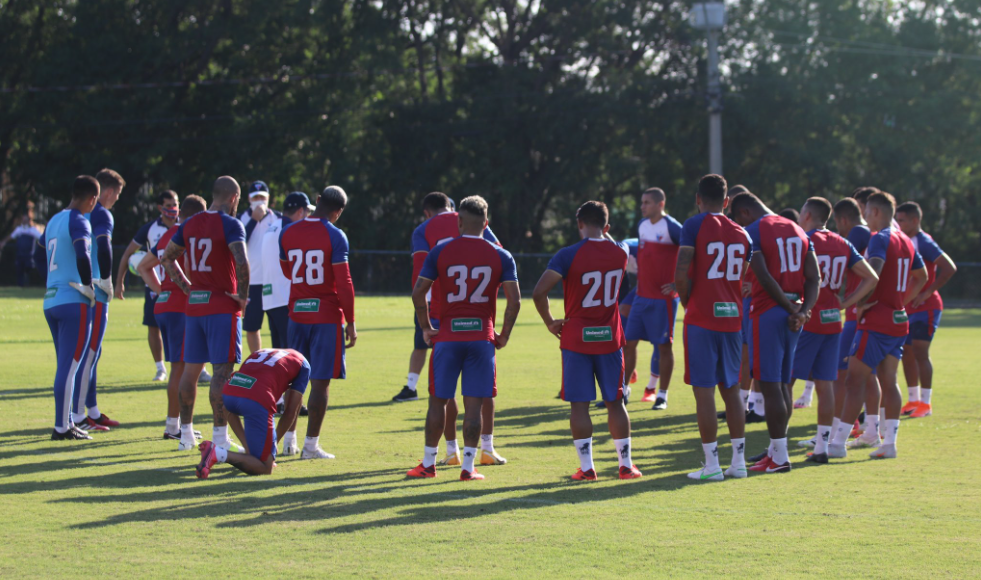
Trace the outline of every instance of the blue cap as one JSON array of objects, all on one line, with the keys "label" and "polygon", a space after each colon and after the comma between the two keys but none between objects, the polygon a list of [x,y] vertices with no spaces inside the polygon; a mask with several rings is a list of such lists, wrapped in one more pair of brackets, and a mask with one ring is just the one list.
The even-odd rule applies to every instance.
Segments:
[{"label": "blue cap", "polygon": [[249,190],[249,195],[250,197],[255,194],[264,194],[268,196],[269,192],[268,186],[262,181],[254,181]]},{"label": "blue cap", "polygon": [[310,202],[309,197],[305,193],[296,191],[298,192],[293,192],[288,195],[285,200],[283,206],[284,211],[291,212],[303,207],[307,207],[310,211],[314,211],[316,208]]}]

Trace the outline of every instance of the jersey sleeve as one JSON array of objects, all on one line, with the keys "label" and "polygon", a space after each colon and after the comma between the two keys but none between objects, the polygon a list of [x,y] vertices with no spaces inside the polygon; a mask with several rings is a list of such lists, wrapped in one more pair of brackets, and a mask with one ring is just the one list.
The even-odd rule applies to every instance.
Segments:
[{"label": "jersey sleeve", "polygon": [[290,388],[302,394],[304,393],[308,385],[311,368],[307,360],[303,357],[301,366],[297,374],[290,383]]},{"label": "jersey sleeve", "polygon": [[847,265],[849,269],[859,262],[863,260],[862,256],[851,242],[847,240],[844,240],[847,246],[848,256],[848,260]]},{"label": "jersey sleeve", "polygon": [[754,253],[761,251],[760,225],[758,221],[744,228],[750,239],[751,249]]},{"label": "jersey sleeve", "polygon": [[918,243],[918,250],[923,259],[930,262],[934,262],[943,254],[942,250],[933,238],[924,234],[920,236]]},{"label": "jersey sleeve", "polygon": [[145,246],[148,243],[149,231],[154,222],[152,221],[142,226],[136,233],[133,238],[131,242],[141,247]]},{"label": "jersey sleeve", "polygon": [[926,267],[922,256],[919,251],[915,251],[912,259],[911,266],[911,271],[920,269]]},{"label": "jersey sleeve", "polygon": [[94,211],[91,216],[91,225],[93,238],[97,238],[105,236],[111,239],[114,227],[114,221],[110,212],[100,205],[98,211]]},{"label": "jersey sleeve", "polygon": [[687,220],[681,228],[680,239],[678,245],[686,247],[695,247],[698,233],[700,228],[701,220],[698,215]]},{"label": "jersey sleeve", "polygon": [[349,255],[349,244],[345,233],[339,229],[333,227],[330,231],[332,247],[331,260],[331,264],[347,263]]},{"label": "jersey sleeve", "polygon": [[866,227],[853,227],[848,234],[847,239],[856,249],[860,253],[864,252],[867,248],[869,243],[871,233]]},{"label": "jersey sleeve", "polygon": [[516,263],[512,255],[504,249],[498,248],[498,252],[500,256],[502,265],[501,282],[513,281],[517,281]]},{"label": "jersey sleeve", "polygon": [[561,249],[549,262],[546,269],[557,272],[564,278],[566,278],[571,267],[573,259],[575,255],[575,246]]},{"label": "jersey sleeve", "polygon": [[170,241],[181,247],[185,247],[184,236],[184,227],[189,222],[182,222],[178,227],[178,228],[172,237]]},{"label": "jersey sleeve", "polygon": [[424,223],[415,228],[412,235],[411,242],[411,249],[412,253],[423,252],[429,252],[431,248],[430,248],[425,236],[425,227],[426,223]]},{"label": "jersey sleeve", "polygon": [[439,246],[428,253],[418,276],[433,281],[435,281],[438,277],[438,258],[446,244]]},{"label": "jersey sleeve", "polygon": [[69,225],[69,233],[72,239],[73,243],[79,240],[84,240],[88,243],[90,243],[92,235],[91,225],[80,212],[74,211],[70,214]]},{"label": "jersey sleeve", "polygon": [[230,216],[223,215],[223,226],[226,243],[229,245],[236,242],[246,242],[245,229],[241,221]]},{"label": "jersey sleeve", "polygon": [[667,226],[669,235],[674,245],[680,245],[682,230],[682,225],[677,220],[670,216],[665,216],[667,220]]},{"label": "jersey sleeve", "polygon": [[867,250],[867,255],[869,259],[878,258],[884,261],[886,259],[890,236],[878,234],[870,238]]},{"label": "jersey sleeve", "polygon": [[488,241],[498,246],[502,246],[496,236],[490,228],[491,227],[485,227],[482,234],[483,238]]}]

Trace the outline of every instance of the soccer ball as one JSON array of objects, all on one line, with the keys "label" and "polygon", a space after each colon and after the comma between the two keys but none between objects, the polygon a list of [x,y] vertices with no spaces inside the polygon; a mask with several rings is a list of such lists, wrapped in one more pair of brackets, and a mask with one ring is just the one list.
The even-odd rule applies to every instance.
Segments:
[{"label": "soccer ball", "polygon": [[138,251],[131,255],[128,262],[128,268],[131,273],[136,276],[139,276],[139,273],[137,269],[138,264],[141,262],[146,253],[145,251]]}]

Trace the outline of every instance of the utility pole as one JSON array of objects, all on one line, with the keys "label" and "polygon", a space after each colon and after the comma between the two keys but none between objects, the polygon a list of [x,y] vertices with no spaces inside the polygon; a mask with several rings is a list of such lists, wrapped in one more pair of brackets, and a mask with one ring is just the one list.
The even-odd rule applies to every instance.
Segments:
[{"label": "utility pole", "polygon": [[720,80],[718,48],[719,35],[726,23],[726,10],[723,2],[706,2],[694,4],[689,16],[689,21],[692,27],[706,32],[708,49],[707,93],[709,120],[709,172],[722,175],[722,97]]}]

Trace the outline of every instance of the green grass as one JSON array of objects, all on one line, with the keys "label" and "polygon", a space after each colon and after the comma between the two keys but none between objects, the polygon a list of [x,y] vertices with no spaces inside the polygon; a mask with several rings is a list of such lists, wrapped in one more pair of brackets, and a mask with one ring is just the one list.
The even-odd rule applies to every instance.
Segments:
[{"label": "green grass", "polygon": [[[0,526],[0,577],[65,577],[96,573],[108,577],[372,577],[563,577],[737,576],[770,577],[969,577],[981,570],[981,530],[978,362],[981,316],[977,311],[948,311],[935,342],[936,416],[902,423],[899,461],[870,462],[862,452],[828,466],[808,466],[794,444],[792,474],[694,485],[683,475],[699,466],[701,457],[690,390],[675,377],[668,412],[655,413],[645,404],[631,402],[635,461],[646,477],[625,483],[615,479],[616,459],[602,413],[595,413],[598,483],[579,485],[567,479],[577,466],[564,404],[555,399],[560,375],[559,350],[527,300],[509,347],[499,353],[496,443],[509,464],[485,469],[486,481],[462,483],[446,468],[437,480],[407,481],[403,474],[420,459],[426,401],[396,405],[387,402],[403,383],[412,333],[408,298],[359,298],[359,343],[348,355],[348,379],[334,384],[322,442],[338,459],[319,463],[284,457],[272,477],[249,477],[221,465],[207,482],[194,478],[196,454],[176,452],[176,443],[161,440],[165,403],[163,386],[149,382],[153,370],[140,321],[141,299],[113,302],[100,371],[100,407],[125,425],[88,442],[50,442],[54,354],[37,292],[0,291]],[[796,412],[791,427],[792,441],[811,435],[814,409]],[[748,449],[753,453],[767,444],[763,425],[748,428]],[[210,434],[208,399],[199,397],[197,427]],[[728,462],[730,451],[722,428],[722,457]],[[650,345],[641,348],[641,361],[650,355]]]}]

